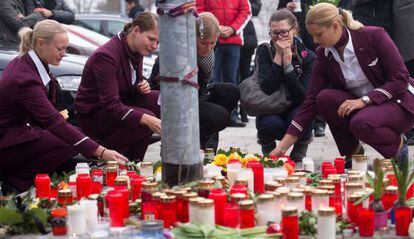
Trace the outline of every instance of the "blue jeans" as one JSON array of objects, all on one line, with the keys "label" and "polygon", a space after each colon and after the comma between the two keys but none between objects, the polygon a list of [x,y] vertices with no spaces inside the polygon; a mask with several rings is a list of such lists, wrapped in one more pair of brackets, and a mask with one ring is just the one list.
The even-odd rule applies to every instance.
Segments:
[{"label": "blue jeans", "polygon": [[[299,107],[298,107],[282,114],[271,114],[259,116],[256,117],[256,127],[258,131],[258,138],[261,144],[269,144],[277,140],[281,140],[285,134],[291,122]],[[306,131],[304,135],[300,140],[305,141],[309,140],[312,135],[312,127],[310,126]]]},{"label": "blue jeans", "polygon": [[240,50],[240,46],[232,44],[220,44],[216,47],[215,54],[215,62],[213,71],[212,82],[225,82],[232,83],[237,85],[237,73],[239,68]]}]

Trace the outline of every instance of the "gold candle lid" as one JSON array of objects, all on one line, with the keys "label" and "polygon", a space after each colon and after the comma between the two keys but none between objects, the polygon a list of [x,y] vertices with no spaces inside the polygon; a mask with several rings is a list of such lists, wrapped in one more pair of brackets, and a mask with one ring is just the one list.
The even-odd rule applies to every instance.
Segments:
[{"label": "gold candle lid", "polygon": [[335,186],[331,185],[321,185],[323,186],[318,186],[318,190],[319,189],[330,191],[334,191],[335,190]]},{"label": "gold candle lid", "polygon": [[230,152],[232,153],[236,152],[240,152],[240,148],[235,146],[231,146],[230,148]]},{"label": "gold candle lid", "polygon": [[213,148],[207,148],[205,149],[204,150],[205,155],[206,154],[210,154],[215,152]]},{"label": "gold candle lid", "polygon": [[214,200],[210,199],[206,199],[202,200],[199,200],[197,205],[200,207],[205,208],[214,206]]},{"label": "gold candle lid", "polygon": [[274,191],[278,188],[282,186],[283,186],[283,185],[275,181],[269,181],[265,183],[265,190],[268,191]]},{"label": "gold candle lid", "polygon": [[106,163],[106,167],[117,167],[118,165],[117,161],[107,161]]},{"label": "gold candle lid", "polygon": [[397,186],[389,185],[391,186],[387,186],[385,189],[385,193],[390,194],[398,194],[398,188]]},{"label": "gold candle lid", "polygon": [[153,199],[156,200],[161,200],[159,199],[163,196],[168,196],[168,195],[162,192],[155,192],[151,194]]},{"label": "gold candle lid", "polygon": [[147,190],[156,189],[158,185],[158,183],[154,182],[148,182],[146,181],[142,183],[142,188],[143,190]]},{"label": "gold candle lid", "polygon": [[239,202],[238,201],[239,207],[239,208],[243,210],[247,210],[254,209],[254,201],[252,200],[243,200]]},{"label": "gold candle lid", "polygon": [[198,188],[201,189],[209,189],[213,188],[214,184],[214,181],[212,180],[201,180],[203,181],[198,181]]},{"label": "gold candle lid", "polygon": [[367,156],[359,154],[354,154],[353,156],[352,154],[352,159],[356,161],[357,162],[366,162],[368,158],[367,157]]},{"label": "gold candle lid", "polygon": [[324,197],[329,196],[328,192],[327,190],[317,189],[313,191],[312,196],[315,197]]},{"label": "gold candle lid", "polygon": [[348,170],[347,173],[349,175],[359,175],[360,173],[360,171],[356,170]]},{"label": "gold candle lid", "polygon": [[117,172],[118,168],[117,166],[109,166],[111,167],[106,167],[106,172]]},{"label": "gold candle lid", "polygon": [[359,183],[353,183],[349,182],[351,183],[345,183],[345,188],[348,190],[350,190],[363,189],[363,184]]},{"label": "gold candle lid", "polygon": [[121,176],[118,176],[115,178],[114,185],[121,186],[127,186],[128,182],[127,184],[127,179],[125,177]]},{"label": "gold candle lid", "polygon": [[278,178],[274,178],[274,182],[275,181],[283,185],[285,184],[286,180],[286,178],[280,177],[276,177]]},{"label": "gold candle lid", "polygon": [[183,198],[183,195],[187,193],[188,192],[180,190],[178,191],[173,191],[172,194],[174,196],[177,198]]},{"label": "gold candle lid", "polygon": [[60,189],[62,190],[58,190],[58,197],[62,196],[63,197],[67,197],[72,196],[72,193],[71,189]]},{"label": "gold candle lid", "polygon": [[321,216],[328,216],[335,215],[335,208],[331,207],[320,207],[318,210],[318,215]]},{"label": "gold candle lid", "polygon": [[302,193],[302,195],[305,191],[305,188],[294,188],[290,191],[296,193]]},{"label": "gold candle lid", "polygon": [[274,196],[271,194],[260,194],[257,198],[257,202],[265,202],[272,201],[274,200]]},{"label": "gold candle lid", "polygon": [[288,184],[293,183],[299,183],[300,179],[297,177],[290,177],[286,178],[285,184],[286,183]]},{"label": "gold candle lid", "polygon": [[247,187],[247,179],[242,179],[238,178],[240,179],[236,179],[234,182],[235,185],[246,185]]},{"label": "gold candle lid", "polygon": [[347,181],[350,182],[355,182],[362,181],[363,179],[362,175],[349,175]]},{"label": "gold candle lid", "polygon": [[202,197],[193,197],[189,199],[189,204],[193,205],[197,205],[198,203],[198,201],[206,199]]},{"label": "gold candle lid", "polygon": [[364,194],[353,194],[347,199],[351,202],[355,202],[362,198]]},{"label": "gold candle lid", "polygon": [[340,177],[336,177],[334,178],[330,178],[330,181],[331,179],[334,184],[337,183],[341,183],[341,178]]},{"label": "gold candle lid", "polygon": [[140,163],[140,166],[143,167],[148,167],[153,165],[153,163],[148,161],[144,161]]},{"label": "gold candle lid", "polygon": [[197,193],[193,192],[189,192],[184,194],[183,195],[184,200],[188,200],[187,201],[190,199],[198,196]]},{"label": "gold candle lid", "polygon": [[296,207],[290,206],[286,206],[286,207],[282,209],[282,216],[284,217],[293,216],[297,215],[298,211]]},{"label": "gold candle lid", "polygon": [[287,199],[290,200],[302,200],[304,198],[304,194],[303,193],[293,192],[291,194],[290,192],[287,196]]},{"label": "gold candle lid", "polygon": [[176,198],[175,196],[168,196],[164,195],[160,197],[160,201],[163,202],[173,202],[177,199]]},{"label": "gold candle lid", "polygon": [[328,185],[333,185],[333,181],[329,179],[330,180],[327,179],[323,179],[325,180],[320,180],[318,184],[319,186]]},{"label": "gold candle lid", "polygon": [[160,192],[167,194],[168,195],[173,195],[173,191],[175,190],[168,188],[164,189]]},{"label": "gold candle lid", "polygon": [[332,180],[335,178],[341,178],[341,174],[329,174],[327,179]]},{"label": "gold candle lid", "polygon": [[301,179],[306,177],[306,173],[304,172],[296,172],[291,175],[294,177],[299,177],[297,178]]},{"label": "gold candle lid", "polygon": [[246,195],[242,193],[233,193],[235,194],[231,194],[231,199],[233,202],[238,203],[240,201],[244,200],[246,197]]},{"label": "gold candle lid", "polygon": [[312,194],[315,189],[312,187],[306,187],[304,190],[304,194],[307,195],[312,195]]}]

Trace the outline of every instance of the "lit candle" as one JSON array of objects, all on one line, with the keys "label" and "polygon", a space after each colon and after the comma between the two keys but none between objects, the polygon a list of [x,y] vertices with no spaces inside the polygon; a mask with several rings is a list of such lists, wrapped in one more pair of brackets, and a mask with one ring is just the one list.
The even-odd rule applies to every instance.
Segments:
[{"label": "lit candle", "polygon": [[252,169],[254,177],[254,193],[263,193],[264,191],[264,168],[262,164],[260,162],[256,161],[251,161],[247,163],[247,167]]},{"label": "lit candle", "polygon": [[275,222],[276,220],[276,208],[274,196],[270,194],[262,194],[257,197],[257,214],[258,226],[263,226],[267,225],[268,222]]},{"label": "lit candle", "polygon": [[35,183],[36,197],[39,198],[49,198],[51,194],[51,182],[50,178],[48,174],[37,174],[35,178]]},{"label": "lit candle", "polygon": [[360,199],[362,197],[359,195],[354,195],[356,194],[352,195],[347,199],[347,208],[346,206],[347,211],[347,215],[349,220],[353,223],[357,223],[358,215],[358,210],[361,209],[362,209],[362,204],[355,205],[354,203]]},{"label": "lit candle", "polygon": [[67,206],[68,215],[68,219],[67,223],[69,232],[69,235],[82,235],[86,234],[86,225],[87,227],[86,220],[86,209],[84,206],[77,204],[73,205],[71,205]]},{"label": "lit candle", "polygon": [[282,211],[282,226],[283,238],[286,239],[298,239],[299,237],[299,226],[298,213],[296,208],[294,207],[285,207]]},{"label": "lit candle", "polygon": [[345,183],[345,190],[344,195],[345,193],[345,207],[347,207],[347,201],[352,194],[358,191],[363,190],[363,185],[359,183]]},{"label": "lit candle", "polygon": [[336,238],[336,220],[335,209],[331,207],[322,207],[318,210],[317,231],[317,238],[320,239],[329,239]]},{"label": "lit candle", "polygon": [[69,189],[63,189],[58,191],[58,202],[62,207],[66,207],[66,205],[71,204],[72,204],[73,199],[72,198],[72,191]]},{"label": "lit candle", "polygon": [[304,192],[305,196],[305,209],[308,211],[312,211],[312,194],[314,190],[314,188],[309,186],[310,187],[306,187]]}]

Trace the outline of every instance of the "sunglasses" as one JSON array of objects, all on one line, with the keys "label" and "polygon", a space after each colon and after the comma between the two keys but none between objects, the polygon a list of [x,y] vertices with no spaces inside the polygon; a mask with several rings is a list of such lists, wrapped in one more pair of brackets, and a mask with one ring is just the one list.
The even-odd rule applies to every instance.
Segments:
[{"label": "sunglasses", "polygon": [[289,36],[289,32],[295,27],[291,27],[290,29],[286,30],[279,30],[281,31],[274,30],[270,30],[269,33],[272,37],[285,37]]}]

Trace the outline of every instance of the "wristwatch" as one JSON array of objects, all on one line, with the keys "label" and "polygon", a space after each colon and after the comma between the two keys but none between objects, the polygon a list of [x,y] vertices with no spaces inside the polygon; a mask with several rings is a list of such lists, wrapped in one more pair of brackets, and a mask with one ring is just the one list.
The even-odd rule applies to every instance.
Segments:
[{"label": "wristwatch", "polygon": [[365,105],[369,105],[371,103],[371,99],[367,96],[363,96],[361,99],[362,101]]}]

